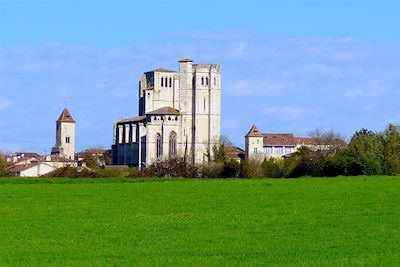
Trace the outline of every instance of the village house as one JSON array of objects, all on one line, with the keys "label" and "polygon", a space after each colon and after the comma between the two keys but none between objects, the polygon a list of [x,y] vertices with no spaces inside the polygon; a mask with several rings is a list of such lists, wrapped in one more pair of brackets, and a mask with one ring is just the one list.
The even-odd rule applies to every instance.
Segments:
[{"label": "village house", "polygon": [[300,147],[304,146],[314,150],[319,149],[325,149],[327,145],[321,145],[315,138],[301,137],[296,137],[291,133],[261,133],[258,129],[256,125],[253,125],[245,137],[245,146],[246,158],[249,159],[262,160],[272,158],[282,158],[291,154],[297,151]]}]

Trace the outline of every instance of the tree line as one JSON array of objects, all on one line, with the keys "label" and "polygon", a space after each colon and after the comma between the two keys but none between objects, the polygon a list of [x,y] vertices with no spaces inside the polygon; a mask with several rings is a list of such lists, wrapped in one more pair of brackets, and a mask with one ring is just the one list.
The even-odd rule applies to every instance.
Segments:
[{"label": "tree line", "polygon": [[400,127],[389,123],[387,128],[382,132],[374,132],[366,129],[362,129],[354,133],[347,145],[341,136],[333,131],[322,132],[318,130],[314,131],[310,135],[315,141],[315,145],[310,147],[306,146],[301,147],[295,152],[282,159],[272,158],[266,159],[261,162],[253,160],[242,160],[240,163],[229,159],[224,153],[224,144],[213,148],[215,155],[211,163],[203,167],[203,174],[207,177],[259,177],[282,178],[294,178],[303,176],[330,177],[342,175],[346,176],[367,175],[393,175],[400,174]]}]

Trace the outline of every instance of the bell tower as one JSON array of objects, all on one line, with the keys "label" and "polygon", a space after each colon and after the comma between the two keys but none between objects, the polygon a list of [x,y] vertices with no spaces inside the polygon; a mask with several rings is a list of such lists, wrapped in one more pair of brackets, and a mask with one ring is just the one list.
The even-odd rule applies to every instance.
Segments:
[{"label": "bell tower", "polygon": [[74,160],[75,150],[75,121],[66,107],[64,109],[56,122],[56,144],[52,149],[51,154],[68,158]]}]

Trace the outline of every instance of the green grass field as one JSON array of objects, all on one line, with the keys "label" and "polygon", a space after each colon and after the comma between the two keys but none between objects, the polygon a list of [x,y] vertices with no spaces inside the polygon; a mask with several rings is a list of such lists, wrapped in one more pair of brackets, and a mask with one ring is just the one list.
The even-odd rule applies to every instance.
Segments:
[{"label": "green grass field", "polygon": [[174,265],[219,266],[223,265],[328,266],[400,266],[400,177],[358,177],[350,178],[252,179],[179,180],[89,179],[24,179],[0,178],[0,266],[14,265],[27,266],[71,266],[104,265],[121,266]]}]

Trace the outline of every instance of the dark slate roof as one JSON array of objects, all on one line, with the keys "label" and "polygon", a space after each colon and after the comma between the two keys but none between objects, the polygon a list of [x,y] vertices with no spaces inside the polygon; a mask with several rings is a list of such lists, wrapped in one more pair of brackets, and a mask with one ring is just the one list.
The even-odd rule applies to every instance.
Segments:
[{"label": "dark slate roof", "polygon": [[72,117],[70,113],[67,108],[64,108],[64,109],[57,121],[58,122],[66,122],[75,123],[75,121]]},{"label": "dark slate roof", "polygon": [[261,137],[263,136],[259,131],[256,125],[254,124],[246,135],[245,137]]},{"label": "dark slate roof", "polygon": [[179,111],[171,107],[164,107],[159,109],[146,113],[146,115],[180,115]]}]

